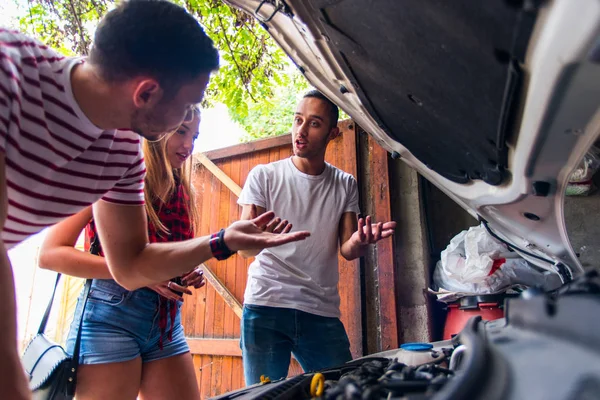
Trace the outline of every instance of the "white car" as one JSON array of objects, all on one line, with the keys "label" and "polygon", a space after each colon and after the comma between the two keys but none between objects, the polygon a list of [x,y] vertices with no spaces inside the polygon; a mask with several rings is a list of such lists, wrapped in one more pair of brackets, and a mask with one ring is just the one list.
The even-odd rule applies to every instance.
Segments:
[{"label": "white car", "polygon": [[[565,285],[585,272],[569,241],[564,219],[564,194],[570,175],[600,135],[600,0],[226,0],[230,4],[256,16],[312,84],[335,102],[395,157],[403,160],[475,217],[485,222],[490,231],[532,264],[557,274]],[[437,398],[575,399],[600,397],[600,297],[589,294],[598,283],[598,277],[587,277],[576,285],[577,289],[554,299],[542,294],[509,302],[506,321],[484,324],[474,322],[463,331],[458,342],[435,344],[437,348],[462,346],[462,364],[456,360],[451,379],[428,394]],[[382,356],[403,356],[397,351]]]}]

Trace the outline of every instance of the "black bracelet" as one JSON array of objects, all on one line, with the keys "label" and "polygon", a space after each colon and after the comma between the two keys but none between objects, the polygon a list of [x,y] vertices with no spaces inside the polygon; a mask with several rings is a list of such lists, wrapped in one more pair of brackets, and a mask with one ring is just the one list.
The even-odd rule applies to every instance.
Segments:
[{"label": "black bracelet", "polygon": [[218,233],[212,234],[210,237],[209,243],[213,256],[218,260],[224,260],[232,256],[236,252],[232,252],[227,246],[224,241],[224,237],[225,229],[221,229]]}]

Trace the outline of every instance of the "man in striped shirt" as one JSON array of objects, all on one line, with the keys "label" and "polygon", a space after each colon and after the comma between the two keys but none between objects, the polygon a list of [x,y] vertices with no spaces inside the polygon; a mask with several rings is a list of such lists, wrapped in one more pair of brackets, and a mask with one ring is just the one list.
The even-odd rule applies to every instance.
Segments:
[{"label": "man in striped shirt", "polygon": [[95,34],[93,47],[88,58],[65,58],[37,41],[17,32],[0,29],[0,218],[2,237],[0,255],[0,388],[3,399],[26,399],[30,397],[17,353],[14,284],[7,250],[30,236],[94,203],[94,214],[110,271],[120,284],[132,290],[181,275],[214,255],[230,254],[230,251],[258,249],[282,244],[307,237],[307,231],[276,236],[263,230],[274,214],[268,212],[252,221],[238,221],[213,238],[205,237],[177,243],[148,244],[143,192],[144,164],[140,149],[139,135],[151,140],[159,139],[179,126],[192,106],[200,102],[212,71],[218,67],[218,54],[199,24],[183,8],[161,0],[131,0],[122,3],[102,20]]}]

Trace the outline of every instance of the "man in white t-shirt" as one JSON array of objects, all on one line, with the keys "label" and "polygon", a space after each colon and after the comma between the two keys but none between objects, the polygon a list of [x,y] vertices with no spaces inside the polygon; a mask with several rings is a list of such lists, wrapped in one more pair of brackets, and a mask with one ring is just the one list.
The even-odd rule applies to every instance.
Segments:
[{"label": "man in white t-shirt", "polygon": [[355,177],[325,162],[325,153],[328,143],[338,135],[338,107],[317,90],[307,93],[297,106],[292,127],[293,157],[257,167],[250,172],[238,201],[243,207],[241,219],[251,219],[268,209],[287,219],[273,221],[264,228],[272,233],[289,232],[292,228],[310,231],[312,236],[303,241],[261,251],[239,251],[243,257],[257,256],[249,268],[241,327],[241,343],[246,385],[258,383],[262,374],[274,380],[286,377],[292,352],[305,371],[313,371],[345,363],[351,359],[348,337],[340,320],[338,284],[338,248],[344,259],[353,260],[364,254],[367,246],[392,235],[396,222],[371,224],[371,217],[356,219],[359,212],[359,197]]},{"label": "man in white t-shirt", "polygon": [[218,53],[198,22],[181,7],[164,0],[128,0],[104,16],[95,33],[94,43],[88,58],[66,58],[34,39],[20,33],[0,28],[0,205],[0,365],[0,398],[14,400],[29,399],[30,395],[17,350],[14,284],[7,250],[25,239],[94,203],[94,214],[109,269],[118,283],[131,290],[165,281],[190,271],[213,256],[222,259],[241,249],[259,249],[305,238],[309,232],[279,235],[259,229],[273,217],[273,212],[266,213],[252,221],[239,221],[216,234],[176,243],[148,244],[143,188],[145,169],[138,135],[156,141],[181,124],[193,106],[201,101],[211,72],[218,68]]}]

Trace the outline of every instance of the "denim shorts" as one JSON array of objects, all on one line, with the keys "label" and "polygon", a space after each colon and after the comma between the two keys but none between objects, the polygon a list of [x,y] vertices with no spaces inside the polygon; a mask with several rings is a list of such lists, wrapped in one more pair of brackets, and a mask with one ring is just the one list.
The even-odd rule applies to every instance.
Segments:
[{"label": "denim shorts", "polygon": [[[84,311],[82,296],[79,297],[74,317],[67,340],[66,349],[69,354],[73,354],[81,314],[84,314],[79,360],[80,364],[98,364],[122,362],[141,357],[142,362],[148,362],[189,352],[189,347],[186,341],[181,323],[181,302],[177,302],[177,313],[172,327],[170,313],[167,312],[167,325],[162,336],[159,324],[159,316],[160,296],[152,290],[144,288],[129,292],[112,280],[94,280],[90,290],[87,303]],[[168,340],[168,332],[172,329],[172,340]],[[163,348],[158,347],[162,337]]]}]

